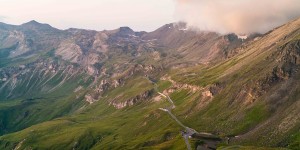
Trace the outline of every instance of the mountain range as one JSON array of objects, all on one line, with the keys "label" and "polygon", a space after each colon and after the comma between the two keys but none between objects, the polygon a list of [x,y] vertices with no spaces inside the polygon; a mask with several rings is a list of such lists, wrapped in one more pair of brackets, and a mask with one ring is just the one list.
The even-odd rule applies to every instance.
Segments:
[{"label": "mountain range", "polygon": [[[188,148],[201,149],[300,149],[300,143],[300,37],[300,18],[276,28],[264,34],[249,34],[246,39],[234,34],[223,35],[215,32],[190,30],[184,22],[167,24],[152,32],[136,32],[128,27],[121,27],[115,30],[96,31],[71,28],[66,30],[59,30],[49,25],[33,21],[20,25],[11,25],[0,22],[0,149],[120,149],[184,149]],[[192,132],[189,139],[184,137]]]}]

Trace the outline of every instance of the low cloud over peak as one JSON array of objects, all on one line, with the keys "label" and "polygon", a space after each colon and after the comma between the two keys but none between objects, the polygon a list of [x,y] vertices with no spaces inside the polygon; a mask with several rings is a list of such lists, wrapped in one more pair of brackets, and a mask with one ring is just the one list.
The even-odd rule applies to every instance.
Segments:
[{"label": "low cloud over peak", "polygon": [[205,30],[216,31],[222,33],[227,33],[248,34],[252,33],[257,32],[263,33],[275,27],[297,18],[300,16],[300,5],[299,0],[176,0],[176,16],[178,16],[180,20],[187,22],[189,26],[197,27],[201,30]]}]

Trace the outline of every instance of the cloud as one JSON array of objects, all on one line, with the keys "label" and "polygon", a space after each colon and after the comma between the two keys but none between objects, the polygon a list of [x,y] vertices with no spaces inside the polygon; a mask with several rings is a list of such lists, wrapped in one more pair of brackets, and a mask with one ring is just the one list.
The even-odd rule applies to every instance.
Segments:
[{"label": "cloud", "polygon": [[199,28],[201,30],[205,30],[216,31],[222,33],[228,33],[247,34],[257,32],[263,33],[273,28],[283,24],[300,16],[300,5],[299,0],[175,0],[176,4],[176,15],[179,19],[188,23],[188,25]]},{"label": "cloud", "polygon": [[0,21],[4,21],[7,17],[3,16],[0,15]]}]

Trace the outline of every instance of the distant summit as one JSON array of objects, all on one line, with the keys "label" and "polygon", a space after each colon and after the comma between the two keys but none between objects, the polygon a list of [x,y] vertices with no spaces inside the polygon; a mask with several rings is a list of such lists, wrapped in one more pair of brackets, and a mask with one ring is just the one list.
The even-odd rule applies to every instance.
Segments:
[{"label": "distant summit", "polygon": [[23,25],[27,24],[34,25],[40,25],[42,23],[40,23],[35,20],[32,20],[28,22],[23,24]]},{"label": "distant summit", "polygon": [[33,20],[31,21],[30,21],[21,25],[21,27],[25,28],[26,29],[32,29],[47,30],[57,30],[48,24],[41,23],[36,21],[37,20]]},{"label": "distant summit", "polygon": [[116,34],[119,36],[123,36],[122,37],[130,35],[135,35],[135,33],[131,28],[127,27],[120,27],[117,32]]}]

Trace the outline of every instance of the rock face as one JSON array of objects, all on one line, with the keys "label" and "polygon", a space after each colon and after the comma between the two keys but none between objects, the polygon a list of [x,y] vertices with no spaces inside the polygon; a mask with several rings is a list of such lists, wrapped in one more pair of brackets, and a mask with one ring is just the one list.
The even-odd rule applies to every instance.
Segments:
[{"label": "rock face", "polygon": [[[7,99],[11,99],[24,96],[25,95],[31,93],[39,94],[52,92],[64,87],[64,85],[72,81],[77,80],[77,78],[85,73],[78,67],[73,66],[62,63],[55,62],[51,60],[39,60],[29,64],[23,65],[16,67],[4,68],[0,68],[0,78],[2,79],[0,82],[0,94],[1,100]],[[87,75],[86,77],[82,78],[83,83],[87,82],[87,78],[91,78]],[[75,88],[75,86],[82,86],[78,81],[78,85],[73,85],[69,87]],[[72,90],[71,88],[67,90]]]},{"label": "rock face", "polygon": [[[144,101],[150,98],[153,93],[153,91],[151,90],[149,91],[147,91],[141,94],[129,99],[122,102],[120,102],[116,100],[112,100],[110,103],[110,105],[114,106],[117,109],[121,109],[125,107],[132,106],[142,101]],[[118,98],[119,97],[115,98],[118,99]]]},{"label": "rock face", "polygon": [[90,95],[88,94],[86,95],[85,96],[85,100],[90,104],[92,104],[98,100],[96,100]]},{"label": "rock face", "polygon": [[280,83],[288,80],[292,78],[298,73],[299,69],[299,62],[300,46],[299,48],[300,41],[298,40],[292,40],[294,41],[290,41],[283,45],[277,48],[277,51],[273,52],[272,57],[265,58],[270,61],[275,61],[276,63],[269,72],[259,80],[257,81],[257,85],[255,89],[251,89],[249,94],[251,95],[253,99],[255,99],[260,96],[264,94],[268,91],[274,86]]},{"label": "rock face", "polygon": [[60,56],[63,58],[61,59],[67,60],[73,63],[77,63],[82,54],[82,52],[79,46],[71,42],[66,42],[68,41],[61,43],[61,45],[59,45],[59,47],[55,53],[55,55]]},{"label": "rock face", "polygon": [[163,92],[164,94],[168,94],[172,93],[176,90],[180,89],[184,89],[192,91],[193,93],[198,92],[201,90],[205,89],[202,87],[197,86],[188,84],[182,84],[177,82],[173,80],[172,80],[170,76],[164,76],[159,79],[161,80],[170,81],[172,84],[172,86],[164,91]]}]

